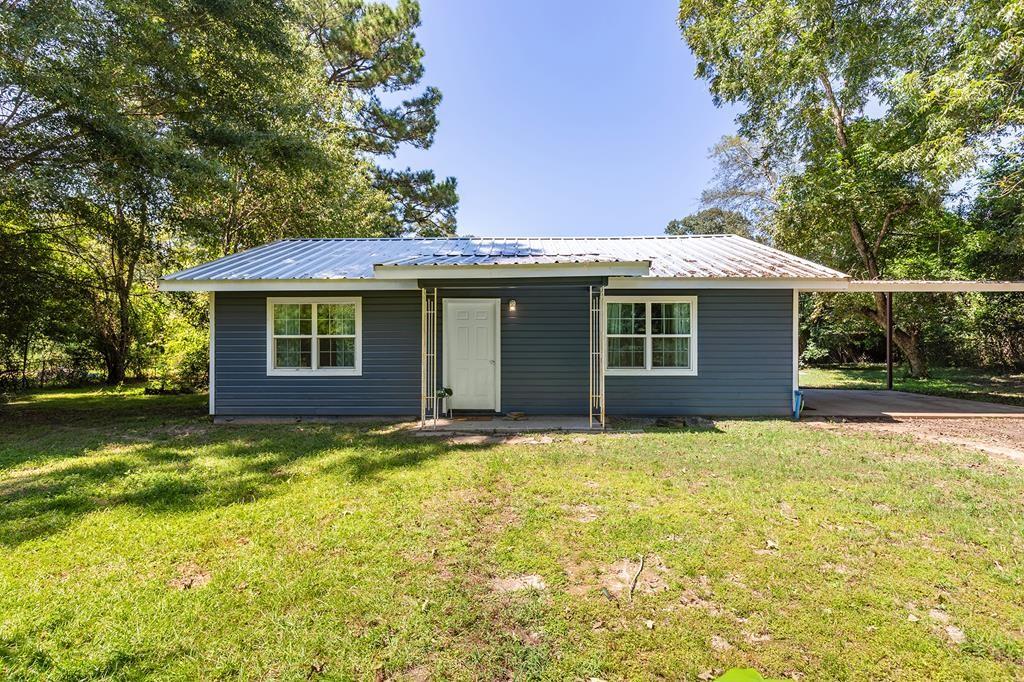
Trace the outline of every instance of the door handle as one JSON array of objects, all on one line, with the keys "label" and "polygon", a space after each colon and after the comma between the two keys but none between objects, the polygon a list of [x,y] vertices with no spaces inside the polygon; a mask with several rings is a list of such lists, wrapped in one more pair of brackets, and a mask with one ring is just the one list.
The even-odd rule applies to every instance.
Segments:
[{"label": "door handle", "polygon": [[496,360],[492,359],[488,362],[493,365],[496,365]]}]

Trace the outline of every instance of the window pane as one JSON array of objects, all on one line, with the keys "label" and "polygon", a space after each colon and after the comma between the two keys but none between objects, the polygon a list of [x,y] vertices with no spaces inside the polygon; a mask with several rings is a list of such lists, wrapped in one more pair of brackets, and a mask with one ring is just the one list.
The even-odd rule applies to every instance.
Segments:
[{"label": "window pane", "polygon": [[317,310],[317,329],[319,335],[355,335],[355,304],[319,304]]},{"label": "window pane", "polygon": [[690,305],[686,303],[652,303],[652,334],[690,334]]},{"label": "window pane", "polygon": [[311,338],[279,338],[274,340],[275,346],[275,368],[311,368]]},{"label": "window pane", "polygon": [[689,350],[690,339],[679,337],[654,337],[652,341],[652,368],[689,368]]},{"label": "window pane", "polygon": [[615,303],[608,303],[607,315],[608,313],[607,328],[607,334],[646,334],[645,319],[645,303]]},{"label": "window pane", "polygon": [[274,335],[308,335],[312,333],[312,304],[273,304]]},{"label": "window pane", "polygon": [[645,368],[644,354],[645,342],[644,338],[622,337],[608,337],[608,368]]},{"label": "window pane", "polygon": [[318,342],[319,367],[355,368],[355,338],[321,338]]}]

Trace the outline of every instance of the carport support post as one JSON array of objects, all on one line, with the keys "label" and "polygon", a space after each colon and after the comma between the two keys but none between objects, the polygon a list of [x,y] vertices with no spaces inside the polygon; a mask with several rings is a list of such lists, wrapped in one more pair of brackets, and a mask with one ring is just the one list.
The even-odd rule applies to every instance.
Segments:
[{"label": "carport support post", "polygon": [[892,343],[893,331],[893,292],[889,292],[885,295],[886,303],[886,381],[888,390],[893,390],[893,347]]}]

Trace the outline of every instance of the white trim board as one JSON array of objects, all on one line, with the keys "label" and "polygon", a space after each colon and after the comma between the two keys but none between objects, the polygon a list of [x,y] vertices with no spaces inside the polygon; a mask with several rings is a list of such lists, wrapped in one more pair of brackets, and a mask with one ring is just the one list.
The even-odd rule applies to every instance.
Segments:
[{"label": "white trim board", "polygon": [[216,363],[215,351],[216,349],[216,296],[215,292],[208,293],[209,305],[208,323],[209,327],[208,372],[208,411],[210,415],[215,415],[215,385]]},{"label": "white trim board", "polygon": [[595,276],[645,276],[649,273],[651,261],[617,261],[566,263],[496,264],[456,265],[423,265],[413,266],[391,265],[374,265],[374,272],[395,279],[487,279],[499,277],[520,277],[527,278],[550,277]]},{"label": "white trim board", "polygon": [[442,368],[442,381],[444,387],[449,387],[450,349],[451,345],[449,335],[451,327],[448,323],[449,303],[491,303],[494,307],[494,353],[495,357],[494,372],[494,411],[497,413],[501,411],[501,357],[502,353],[501,334],[501,322],[502,298],[463,298],[455,297],[442,299],[442,325],[443,329]]},{"label": "white trim board", "polygon": [[255,292],[274,291],[357,291],[380,290],[403,290],[414,291],[418,289],[417,282],[408,280],[369,279],[285,279],[281,280],[158,280],[159,291],[251,291]]},{"label": "white trim board", "polygon": [[799,290],[794,289],[792,293],[792,391],[791,399],[792,407],[795,414],[797,407],[796,400],[796,393],[799,389],[799,363],[800,359],[799,346],[800,294]]},{"label": "white trim board", "polygon": [[648,277],[610,277],[607,286],[608,290],[648,289],[652,290],[721,289],[790,289],[829,291],[845,291],[849,284],[848,280],[842,279],[814,278],[759,278],[753,277],[731,278]]}]

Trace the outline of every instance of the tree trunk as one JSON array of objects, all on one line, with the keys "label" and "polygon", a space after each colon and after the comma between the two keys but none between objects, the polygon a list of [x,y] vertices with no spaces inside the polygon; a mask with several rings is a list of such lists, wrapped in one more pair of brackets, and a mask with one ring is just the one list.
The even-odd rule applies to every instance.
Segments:
[{"label": "tree trunk", "polygon": [[908,343],[904,346],[898,344],[904,356],[908,363],[910,371],[910,375],[916,378],[927,378],[927,366],[918,339],[915,334],[912,342]]},{"label": "tree trunk", "polygon": [[115,386],[123,383],[125,378],[126,370],[126,359],[124,355],[119,353],[115,349],[110,349],[103,353],[106,375],[105,384]]},{"label": "tree trunk", "polygon": [[[925,378],[927,374],[927,367],[920,341],[920,333],[916,331],[909,331],[894,324],[893,331],[893,342],[901,352],[909,367],[910,375],[916,378]],[[874,322],[884,331],[887,327],[884,294],[878,292],[874,293],[875,307],[868,307],[863,310],[864,315]],[[898,309],[894,307],[894,316]]]},{"label": "tree trunk", "polygon": [[21,381],[22,389],[26,390],[28,387],[27,370],[28,364],[28,360],[30,345],[30,339],[26,338],[23,343],[22,354]]},{"label": "tree trunk", "polygon": [[[903,203],[885,215],[873,243],[867,237],[864,224],[855,209],[851,209],[849,224],[852,241],[863,262],[868,276],[872,279],[882,279],[878,252],[895,218],[909,209],[911,204]],[[845,117],[847,113],[835,94],[827,71],[823,69],[818,78],[829,106],[829,113],[835,132],[837,146],[846,161],[855,172],[858,168],[856,155],[851,153]],[[920,346],[919,332],[893,327],[893,342],[899,347],[910,366],[910,374],[915,377],[924,377],[928,373]],[[875,306],[864,310],[865,315],[877,324],[884,332],[887,328],[885,296],[877,291],[874,295]]]}]

